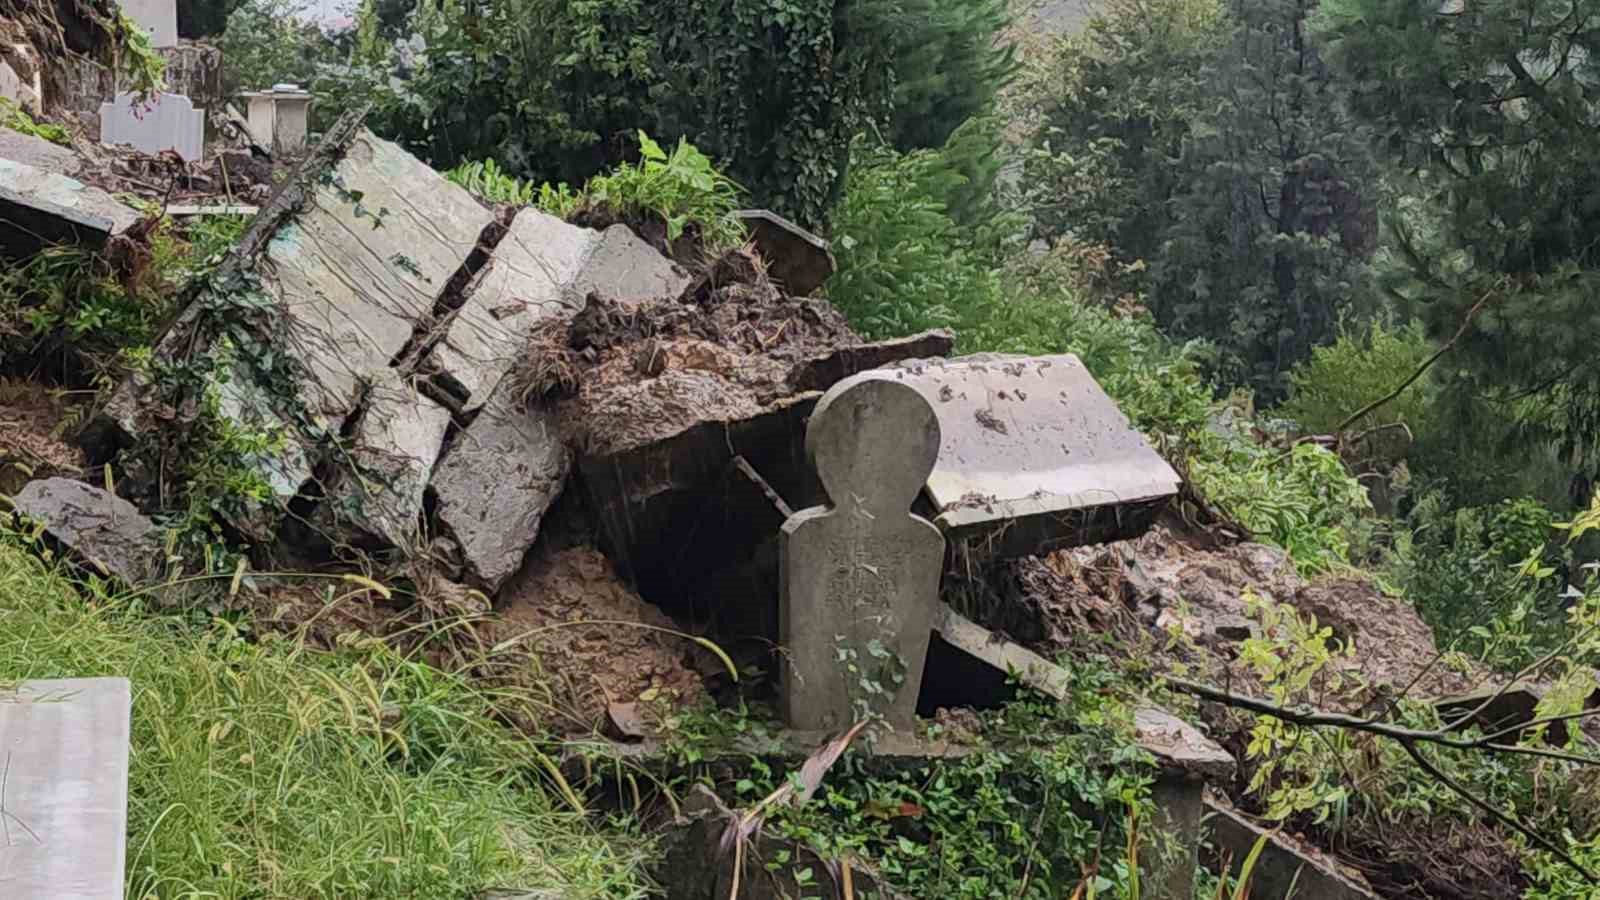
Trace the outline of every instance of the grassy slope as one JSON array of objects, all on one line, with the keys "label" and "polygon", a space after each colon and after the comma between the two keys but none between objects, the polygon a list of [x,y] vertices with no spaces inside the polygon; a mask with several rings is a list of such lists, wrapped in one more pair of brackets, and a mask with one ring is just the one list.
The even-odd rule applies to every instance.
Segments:
[{"label": "grassy slope", "polygon": [[563,897],[642,897],[639,842],[626,849],[560,806],[559,795],[536,777],[534,749],[488,720],[489,698],[453,677],[369,643],[326,654],[273,635],[247,643],[226,622],[194,627],[101,599],[91,603],[31,554],[0,536],[0,683],[30,678],[120,675],[132,679],[134,694],[128,868],[129,897],[307,898],[320,897],[463,897],[492,886],[560,888]]}]

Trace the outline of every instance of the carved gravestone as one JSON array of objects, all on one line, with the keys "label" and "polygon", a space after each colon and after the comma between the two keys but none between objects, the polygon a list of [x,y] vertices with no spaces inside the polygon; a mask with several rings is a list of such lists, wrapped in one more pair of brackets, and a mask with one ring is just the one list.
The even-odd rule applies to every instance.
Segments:
[{"label": "carved gravestone", "polygon": [[934,525],[909,511],[934,465],[940,445],[939,422],[930,404],[913,388],[877,373],[841,380],[820,399],[807,426],[806,449],[831,503],[803,510],[788,519],[781,532],[780,635],[789,656],[783,671],[785,716],[791,728],[835,731],[862,717],[862,704],[896,729],[913,725],[924,663],[937,606],[945,539]]}]

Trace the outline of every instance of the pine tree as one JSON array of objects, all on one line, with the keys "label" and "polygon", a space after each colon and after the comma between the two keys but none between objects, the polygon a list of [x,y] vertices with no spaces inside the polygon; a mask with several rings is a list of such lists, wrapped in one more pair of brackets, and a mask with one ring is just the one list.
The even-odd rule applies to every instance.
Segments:
[{"label": "pine tree", "polygon": [[1390,216],[1393,246],[1384,284],[1403,310],[1419,315],[1441,342],[1462,331],[1442,374],[1456,392],[1496,401],[1506,415],[1521,418],[1523,439],[1550,442],[1568,461],[1575,476],[1593,480],[1600,440],[1600,370],[1589,363],[1600,327],[1600,119],[1597,115],[1600,0],[1452,0],[1432,6],[1407,0],[1326,0],[1319,25],[1333,61],[1351,86],[1351,108],[1375,127],[1383,153],[1405,174],[1405,199]]}]

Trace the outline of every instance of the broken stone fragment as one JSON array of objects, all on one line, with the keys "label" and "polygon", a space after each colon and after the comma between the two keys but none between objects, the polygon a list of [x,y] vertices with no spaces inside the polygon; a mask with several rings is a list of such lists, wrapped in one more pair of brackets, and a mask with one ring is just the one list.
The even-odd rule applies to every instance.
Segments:
[{"label": "broken stone fragment", "polygon": [[46,246],[64,244],[98,248],[113,236],[120,235],[140,220],[140,214],[117,201],[104,191],[53,171],[9,159],[0,158],[0,258],[19,259],[29,256]]},{"label": "broken stone fragment", "polygon": [[273,408],[272,398],[247,374],[236,369],[228,379],[217,384],[217,414],[249,431],[270,434],[281,442],[277,451],[242,460],[244,464],[253,467],[270,489],[270,497],[265,504],[247,504],[244,514],[232,517],[232,524],[247,536],[259,542],[270,542],[289,503],[313,476],[311,455],[298,433]]},{"label": "broken stone fragment", "polygon": [[629,301],[679,297],[690,281],[689,275],[638,236],[627,226],[618,224],[608,227],[601,235],[572,287],[577,296],[586,297],[592,292],[607,299]]},{"label": "broken stone fragment", "polygon": [[766,209],[740,210],[735,214],[750,230],[751,239],[768,266],[768,275],[789,294],[795,296],[809,295],[827,281],[836,270],[836,264],[828,242],[783,217]]},{"label": "broken stone fragment", "polygon": [[1376,900],[1376,896],[1359,871],[1338,864],[1334,858],[1275,829],[1270,832],[1247,819],[1222,798],[1208,793],[1204,801],[1212,842],[1220,852],[1238,861],[1248,858],[1259,842],[1265,839],[1251,878],[1251,895],[1265,897],[1303,897],[1318,900]]},{"label": "broken stone fragment", "polygon": [[320,521],[331,529],[334,537],[377,542],[410,553],[418,548],[425,490],[451,421],[450,411],[420,394],[391,369],[383,371],[370,389],[364,411],[353,433],[353,445],[324,502]]},{"label": "broken stone fragment", "polygon": [[0,158],[27,165],[46,171],[69,177],[78,175],[83,166],[83,159],[72,150],[35,136],[19,132],[8,128],[0,127]]},{"label": "broken stone fragment", "polygon": [[574,287],[601,238],[598,232],[574,226],[530,207],[519,212],[486,266],[476,274],[461,308],[442,326],[443,338],[433,349],[431,358],[446,380],[446,389],[464,399],[463,409],[469,411],[483,406],[493,389],[527,353],[529,336],[535,328],[550,317],[571,317],[584,307],[585,294]]},{"label": "broken stone fragment", "polygon": [[432,478],[432,488],[437,499],[437,519],[458,541],[470,581],[492,595],[516,571],[537,537],[543,517],[562,492],[572,459],[546,411],[527,408],[517,401],[510,378],[503,381],[471,425],[458,436]]},{"label": "broken stone fragment", "polygon": [[160,577],[165,557],[163,531],[129,502],[103,489],[65,478],[51,478],[31,482],[10,499],[15,512],[43,526],[44,532],[89,568],[134,587],[152,584]]},{"label": "broken stone fragment", "polygon": [[273,235],[258,269],[268,294],[276,298],[284,315],[285,351],[294,355],[306,371],[300,391],[314,419],[332,431],[355,407],[362,382],[382,371],[408,346],[418,325],[432,316],[449,282],[466,263],[493,217],[470,195],[397,146],[361,130],[331,170],[314,179],[302,210]]}]

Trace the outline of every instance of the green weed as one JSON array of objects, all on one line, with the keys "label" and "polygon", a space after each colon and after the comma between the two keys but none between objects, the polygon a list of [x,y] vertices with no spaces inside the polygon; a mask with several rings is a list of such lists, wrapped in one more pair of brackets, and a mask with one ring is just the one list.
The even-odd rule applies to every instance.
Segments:
[{"label": "green weed", "polygon": [[378,897],[461,898],[491,887],[553,888],[572,898],[634,898],[646,895],[640,870],[647,847],[634,835],[624,841],[597,831],[559,801],[557,791],[540,781],[537,748],[493,722],[496,698],[371,639],[352,638],[337,652],[317,652],[288,636],[260,634],[218,619],[199,627],[149,613],[94,590],[89,601],[13,539],[0,538],[0,682],[37,678],[127,676],[134,689],[127,872],[128,897],[253,898]]},{"label": "green weed", "polygon": [[41,125],[16,103],[6,98],[0,98],[0,126],[64,146],[70,145],[71,135],[61,126],[47,123]]},{"label": "green weed", "polygon": [[493,159],[477,162],[466,162],[445,172],[445,177],[477,196],[492,203],[506,203],[521,206],[532,204],[540,193],[533,186],[505,173]]}]

